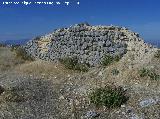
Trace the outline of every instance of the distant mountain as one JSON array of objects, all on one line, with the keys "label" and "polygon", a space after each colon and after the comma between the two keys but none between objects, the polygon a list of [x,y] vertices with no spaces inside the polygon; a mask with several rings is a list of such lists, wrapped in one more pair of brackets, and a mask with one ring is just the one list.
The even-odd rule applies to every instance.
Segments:
[{"label": "distant mountain", "polygon": [[0,41],[0,43],[8,45],[22,45],[26,43],[26,42],[30,40],[28,39],[23,39],[19,40],[8,40]]},{"label": "distant mountain", "polygon": [[160,47],[160,40],[147,40],[146,42],[153,45],[154,46],[158,47],[159,49]]}]

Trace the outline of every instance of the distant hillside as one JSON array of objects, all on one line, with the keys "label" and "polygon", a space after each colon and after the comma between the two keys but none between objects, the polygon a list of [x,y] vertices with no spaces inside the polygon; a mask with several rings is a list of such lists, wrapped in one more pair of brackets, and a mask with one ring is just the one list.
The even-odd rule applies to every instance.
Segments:
[{"label": "distant hillside", "polygon": [[158,47],[159,49],[160,47],[160,40],[147,40],[149,41],[145,41],[153,45],[154,46]]},{"label": "distant hillside", "polygon": [[26,42],[30,40],[28,39],[23,39],[19,40],[8,40],[0,41],[0,43],[8,45],[22,45],[26,43]]}]

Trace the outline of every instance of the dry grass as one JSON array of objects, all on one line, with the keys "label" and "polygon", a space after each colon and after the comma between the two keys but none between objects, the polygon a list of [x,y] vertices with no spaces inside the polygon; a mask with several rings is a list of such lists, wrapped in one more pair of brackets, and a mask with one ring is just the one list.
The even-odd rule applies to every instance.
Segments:
[{"label": "dry grass", "polygon": [[76,72],[69,70],[68,71],[65,67],[64,69],[64,66],[58,63],[57,64],[50,62],[40,60],[36,60],[38,61],[30,62],[26,63],[19,66],[14,69],[17,71],[17,72],[29,75],[37,75],[42,76],[40,75],[47,76],[51,76],[53,77],[59,75],[57,76],[65,77],[69,75],[71,75],[75,73],[76,73]]},{"label": "dry grass", "polygon": [[19,58],[16,58],[16,56],[14,52],[11,52],[10,48],[4,47],[0,47],[0,71],[5,71],[10,69],[14,67],[15,65],[23,63],[24,61]]},{"label": "dry grass", "polygon": [[[157,110],[157,114],[158,113],[159,104],[157,107],[156,105],[149,107],[151,109],[146,110],[139,107],[139,101],[146,98],[147,97],[152,97],[157,96],[159,95],[160,87],[160,81],[156,81],[150,80],[146,77],[140,77],[138,72],[141,67],[142,69],[141,64],[134,64],[136,65],[140,65],[138,68],[133,65],[134,66],[130,68],[128,67],[132,64],[129,63],[133,61],[128,61],[128,59],[124,57],[125,61],[123,61],[123,59],[118,62],[112,64],[106,68],[100,67],[102,68],[94,68],[89,71],[90,72],[84,73],[80,73],[66,69],[62,64],[38,60],[37,61],[29,62],[22,63],[18,65],[15,65],[15,62],[20,62],[21,60],[17,61],[14,57],[14,52],[10,52],[10,50],[8,49],[3,49],[3,47],[0,51],[0,63],[3,64],[1,63],[14,67],[13,70],[15,70],[17,74],[25,75],[23,74],[29,75],[27,76],[32,75],[41,77],[42,81],[49,79],[54,85],[50,90],[55,90],[55,92],[60,92],[58,91],[62,89],[61,95],[62,93],[64,97],[69,97],[68,99],[72,98],[76,100],[78,96],[86,92],[88,93],[92,89],[99,87],[103,87],[108,84],[114,84],[117,86],[127,87],[129,94],[130,97],[128,103],[125,105],[133,107],[134,109],[136,114],[140,114],[144,112],[145,111],[151,111],[146,114],[148,114],[148,118],[152,118],[152,114],[154,118],[154,113],[151,112]],[[158,59],[153,58],[150,63],[145,63],[144,62],[143,67],[149,67],[155,69],[156,73],[160,75],[160,64]],[[62,104],[61,102],[58,106],[58,103],[57,106],[62,108],[61,112],[65,113],[71,111],[68,109],[70,106],[68,100],[62,99]],[[87,110],[81,108],[82,106],[86,106],[86,103],[79,108],[76,104],[75,114],[76,113],[80,114],[81,116],[81,111],[84,113],[89,110],[94,108],[88,107],[87,106]],[[118,114],[113,113],[117,111],[114,110],[113,112],[109,113],[111,115],[111,119],[115,116],[116,119]],[[120,72],[116,75],[113,75],[112,70],[113,70],[116,69]],[[108,118],[104,116],[103,115],[105,112],[100,114],[103,116],[99,117],[102,119]],[[44,89],[49,86],[47,85],[49,84],[45,84]],[[34,90],[36,85],[32,85]],[[28,87],[25,83],[24,87]],[[122,111],[122,107],[118,110]],[[38,87],[38,89],[42,89],[41,87]],[[36,91],[35,94],[39,94]],[[29,85],[34,83],[32,82],[33,83],[29,83]],[[85,99],[87,103],[87,98]],[[50,95],[51,97],[52,99],[52,95]],[[57,99],[60,97],[56,97]],[[38,83],[35,84],[39,84],[39,81]],[[66,117],[63,118],[67,118],[67,115]],[[31,81],[33,81],[32,78]],[[71,117],[70,114],[69,117]],[[50,77],[52,78],[47,78]],[[39,91],[42,92],[41,90]],[[82,103],[84,102],[83,100]]]}]

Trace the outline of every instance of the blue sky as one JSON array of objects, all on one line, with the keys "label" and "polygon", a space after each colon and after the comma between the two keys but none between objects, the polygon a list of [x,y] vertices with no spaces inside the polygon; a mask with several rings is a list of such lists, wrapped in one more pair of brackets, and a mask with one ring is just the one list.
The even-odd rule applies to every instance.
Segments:
[{"label": "blue sky", "polygon": [[[125,26],[136,32],[139,32],[142,37],[147,40],[160,40],[160,0],[48,0],[54,2],[59,1],[62,3],[66,1],[70,1],[70,5],[67,6],[63,4],[64,5],[43,6],[33,6],[35,5],[27,6],[23,6],[19,5],[15,6],[14,5],[8,6],[4,6],[1,2],[0,7],[0,41],[5,40],[11,40],[26,39],[52,32],[55,29],[61,27],[67,27],[74,24],[86,21],[93,25],[109,25],[111,24],[121,26]],[[24,1],[22,0],[7,0],[8,1]],[[75,4],[79,1],[80,5]],[[32,1],[36,1],[36,0],[29,0]],[[1,1],[5,1],[5,0],[1,0]],[[38,1],[42,0],[37,0]],[[48,1],[44,0],[43,1]]]}]

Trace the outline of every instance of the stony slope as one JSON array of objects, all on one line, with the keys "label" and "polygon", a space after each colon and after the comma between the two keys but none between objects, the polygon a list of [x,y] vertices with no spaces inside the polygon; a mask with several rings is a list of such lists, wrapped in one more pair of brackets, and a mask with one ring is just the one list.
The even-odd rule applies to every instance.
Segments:
[{"label": "stony slope", "polygon": [[[18,65],[11,69],[5,72],[0,72],[0,85],[7,89],[14,89],[13,91],[21,97],[21,101],[12,101],[12,99],[8,100],[4,99],[10,95],[6,91],[0,95],[0,118],[9,119],[23,119],[27,118],[34,119],[89,119],[94,116],[95,112],[99,114],[98,119],[158,119],[160,116],[159,108],[160,106],[160,80],[155,81],[151,80],[146,77],[142,78],[139,76],[138,71],[142,66],[137,68],[133,66],[133,68],[127,68],[130,64],[127,62],[122,62],[122,60],[107,67],[93,68],[87,73],[79,73],[65,69],[62,65],[57,64],[49,62],[37,60],[38,61],[23,63],[25,64]],[[128,95],[129,95],[129,99],[126,104],[123,105],[119,108],[111,109],[111,110],[104,108],[106,107],[98,108],[94,107],[94,105],[90,104],[88,97],[88,92],[95,88],[104,86],[112,83],[116,85],[121,86],[126,90]],[[156,72],[156,73],[160,74],[160,66],[159,59],[152,57],[150,64],[147,62],[143,63],[143,67],[153,68]],[[112,72],[113,68],[119,70],[119,75],[113,75]],[[6,60],[6,57],[3,55],[0,59]],[[10,53],[9,49],[6,49],[5,53]],[[12,56],[8,56],[7,60],[13,57]]]},{"label": "stony slope", "polygon": [[68,28],[63,28],[55,30],[53,33],[42,36],[34,39],[30,41],[24,46],[27,52],[32,56],[41,59],[49,61],[52,61],[67,57],[77,57],[80,63],[86,63],[92,66],[95,66],[100,64],[104,56],[108,54],[112,55],[114,57],[118,55],[119,56],[123,56],[127,51],[131,51],[134,50],[137,54],[139,58],[135,61],[137,62],[137,60],[143,60],[140,58],[144,57],[145,53],[149,53],[150,55],[152,51],[153,51],[152,46],[145,44],[143,40],[139,37],[139,34],[133,32],[127,29],[127,28],[115,26],[91,26],[87,24],[77,24]]},{"label": "stony slope", "polygon": [[[92,67],[88,72],[84,73],[66,69],[62,64],[50,62],[50,57],[47,57],[53,50],[54,43],[60,44],[57,49],[57,54],[61,49],[62,45],[61,42],[63,38],[58,35],[59,41],[53,35],[63,33],[60,29],[49,35],[43,36],[39,39],[31,40],[25,47],[29,54],[39,59],[44,59],[30,62],[19,63],[15,56],[15,52],[11,52],[9,48],[4,48],[0,49],[0,64],[7,63],[8,60],[12,67],[7,68],[6,70],[2,72],[4,65],[0,70],[0,85],[6,89],[5,92],[0,95],[0,118],[5,119],[76,119],[90,119],[96,115],[98,119],[159,119],[160,115],[160,80],[152,80],[148,77],[140,77],[138,69],[147,68],[155,71],[155,73],[160,75],[160,59],[154,57],[157,48],[154,48],[145,43],[138,35],[124,28],[112,26],[90,26],[86,24],[80,24],[82,25],[77,25],[66,28],[66,34],[71,33],[71,37],[75,32],[69,30],[71,29],[84,27],[91,30],[85,32],[93,33],[98,32],[99,35],[103,29],[106,29],[107,34],[111,34],[103,41],[107,42],[111,42],[111,45],[106,48],[116,48],[112,46],[121,45],[120,49],[125,49],[124,44],[127,44],[127,53],[124,54],[121,60],[106,67]],[[89,92],[98,87],[103,87],[108,84],[112,84],[123,87],[129,96],[127,103],[118,108],[110,109],[104,108],[106,107],[97,108],[89,102],[88,96]],[[116,76],[111,72],[116,69],[120,72]],[[71,38],[70,40],[64,39],[68,48],[68,42],[76,40]],[[115,33],[125,34],[117,38]],[[96,48],[100,48],[100,52],[104,47],[97,45]],[[109,53],[115,56],[115,51]],[[92,41],[96,37],[90,37]],[[82,44],[86,44],[85,40]],[[74,54],[70,53],[70,57]],[[17,96],[20,100],[16,100]],[[86,38],[84,35],[82,38]],[[60,57],[63,54],[59,54]],[[82,54],[83,57],[86,54]],[[12,93],[7,91],[13,91]]]}]

